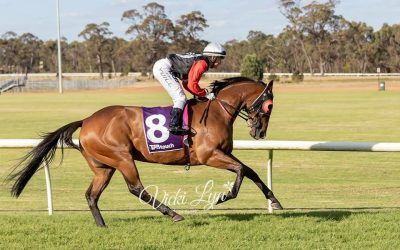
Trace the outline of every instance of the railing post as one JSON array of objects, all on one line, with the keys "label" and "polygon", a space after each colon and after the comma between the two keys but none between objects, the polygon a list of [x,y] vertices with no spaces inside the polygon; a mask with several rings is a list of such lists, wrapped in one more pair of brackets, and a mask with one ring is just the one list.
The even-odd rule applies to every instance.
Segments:
[{"label": "railing post", "polygon": [[[271,149],[269,150],[268,151],[267,169],[267,184],[268,188],[272,191],[272,170],[273,154],[273,150]],[[268,211],[269,213],[273,213],[273,210],[270,199],[269,201],[268,199]]]},{"label": "railing post", "polygon": [[51,183],[49,167],[47,161],[44,161],[44,167],[45,173],[46,185],[47,195],[48,211],[49,215],[51,215],[53,214],[53,210],[52,193]]}]

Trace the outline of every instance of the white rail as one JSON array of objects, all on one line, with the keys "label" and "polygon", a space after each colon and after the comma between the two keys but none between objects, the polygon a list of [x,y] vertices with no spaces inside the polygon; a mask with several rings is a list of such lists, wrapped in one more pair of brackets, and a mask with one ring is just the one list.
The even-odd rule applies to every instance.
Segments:
[{"label": "white rail", "polygon": [[360,142],[338,141],[259,141],[243,140],[234,141],[234,149],[259,150],[297,150],[320,151],[351,151],[374,152],[396,152],[400,151],[400,143],[376,142]]},{"label": "white rail", "polygon": [[[238,150],[268,150],[267,159],[267,185],[272,191],[272,172],[273,150],[297,150],[320,151],[344,151],[379,152],[400,152],[400,143],[386,142],[360,142],[338,141],[264,141],[242,140],[235,140],[233,144],[234,148]],[[0,148],[31,148],[37,146],[41,140],[37,139],[0,139]],[[49,216],[53,213],[51,189],[50,174],[47,164],[44,165],[45,171]],[[269,202],[268,210],[271,214],[273,211],[270,202]],[[78,140],[74,140],[74,144],[79,144]]]}]

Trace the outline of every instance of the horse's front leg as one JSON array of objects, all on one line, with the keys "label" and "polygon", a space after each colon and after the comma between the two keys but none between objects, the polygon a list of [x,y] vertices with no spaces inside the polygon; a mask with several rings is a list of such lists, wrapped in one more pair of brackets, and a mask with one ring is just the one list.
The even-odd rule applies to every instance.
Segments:
[{"label": "horse's front leg", "polygon": [[263,193],[265,196],[267,200],[268,198],[271,202],[271,205],[273,209],[278,210],[283,209],[283,208],[278,200],[274,195],[272,191],[268,188],[255,171],[251,168],[240,162],[242,161],[238,160],[235,156],[232,155],[230,156],[238,162],[242,164],[243,168],[244,176],[248,178],[254,182],[259,188]]},{"label": "horse's front leg", "polygon": [[237,175],[235,182],[231,190],[227,194],[220,197],[219,198],[216,204],[219,204],[226,201],[237,197],[243,178],[246,177],[253,181],[260,189],[263,193],[267,199],[271,200],[271,204],[273,208],[278,210],[283,209],[280,203],[273,193],[265,184],[254,170],[244,164],[234,156],[230,154],[229,155],[219,150],[215,150],[212,155],[207,161],[207,165],[210,166],[229,170],[236,173]]},{"label": "horse's front leg", "polygon": [[220,150],[214,150],[211,156],[206,162],[206,165],[222,169],[226,169],[236,173],[236,179],[232,188],[229,192],[225,195],[220,196],[216,204],[219,204],[232,199],[236,198],[239,192],[240,187],[244,177],[243,165],[231,156],[226,154]]}]

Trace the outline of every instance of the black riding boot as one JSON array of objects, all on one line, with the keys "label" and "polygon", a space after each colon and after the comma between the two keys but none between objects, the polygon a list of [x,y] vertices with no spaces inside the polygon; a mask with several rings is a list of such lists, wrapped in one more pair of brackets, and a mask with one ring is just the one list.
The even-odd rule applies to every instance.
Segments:
[{"label": "black riding boot", "polygon": [[177,135],[185,135],[190,133],[190,131],[182,128],[182,112],[184,111],[178,108],[173,108],[171,112],[171,118],[169,126],[169,130],[172,134]]}]

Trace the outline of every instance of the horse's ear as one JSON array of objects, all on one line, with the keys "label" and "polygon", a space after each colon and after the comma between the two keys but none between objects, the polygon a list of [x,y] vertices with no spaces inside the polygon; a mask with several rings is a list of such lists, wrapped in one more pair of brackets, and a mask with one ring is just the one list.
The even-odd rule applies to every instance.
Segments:
[{"label": "horse's ear", "polygon": [[267,88],[268,90],[272,91],[273,87],[273,80],[272,80],[268,83]]}]

